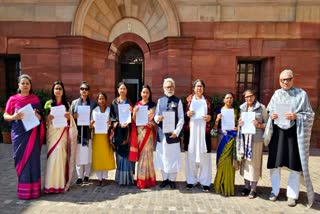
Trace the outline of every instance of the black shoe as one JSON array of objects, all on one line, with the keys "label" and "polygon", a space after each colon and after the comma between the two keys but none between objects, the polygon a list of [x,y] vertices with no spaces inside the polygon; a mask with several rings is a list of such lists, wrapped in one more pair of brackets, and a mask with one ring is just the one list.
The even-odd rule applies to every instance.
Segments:
[{"label": "black shoe", "polygon": [[79,185],[83,183],[82,179],[80,178],[78,178],[76,182],[77,185]]},{"label": "black shoe", "polygon": [[167,179],[165,180],[160,184],[160,188],[164,188],[165,187],[169,184],[169,180]]},{"label": "black shoe", "polygon": [[176,185],[174,181],[169,181],[170,188],[172,189],[176,189]]},{"label": "black shoe", "polygon": [[84,177],[83,183],[88,183],[89,181],[89,177],[85,176],[87,177]]},{"label": "black shoe", "polygon": [[241,191],[241,195],[244,196],[248,196],[250,192],[250,190],[246,188],[245,188]]},{"label": "black shoe", "polygon": [[209,186],[202,185],[202,190],[205,192],[209,192],[210,188]]},{"label": "black shoe", "polygon": [[256,198],[257,194],[255,191],[251,190],[248,197],[251,199],[252,199]]},{"label": "black shoe", "polygon": [[186,187],[187,190],[192,190],[193,186],[193,184],[187,184]]}]

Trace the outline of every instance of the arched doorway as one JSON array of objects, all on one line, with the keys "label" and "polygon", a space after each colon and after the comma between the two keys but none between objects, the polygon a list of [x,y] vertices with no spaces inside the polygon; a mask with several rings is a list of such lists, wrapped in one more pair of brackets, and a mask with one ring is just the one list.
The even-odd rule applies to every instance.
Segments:
[{"label": "arched doorway", "polygon": [[131,101],[134,105],[136,101],[138,101],[141,89],[144,82],[144,55],[142,51],[138,45],[132,42],[127,42],[120,47],[120,52],[117,69],[116,76],[117,82],[123,81],[128,85],[128,91],[127,96]]}]

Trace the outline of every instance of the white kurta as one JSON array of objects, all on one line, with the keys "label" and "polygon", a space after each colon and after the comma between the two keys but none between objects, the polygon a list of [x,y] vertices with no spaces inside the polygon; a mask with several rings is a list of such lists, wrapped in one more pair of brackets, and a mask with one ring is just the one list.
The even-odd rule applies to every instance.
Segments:
[{"label": "white kurta", "polygon": [[88,164],[92,162],[92,141],[90,138],[88,145],[89,146],[82,146],[82,144],[77,144],[76,162],[76,165],[84,165]]},{"label": "white kurta", "polygon": [[[186,156],[186,179],[188,184],[195,184],[198,182],[203,185],[208,186],[210,185],[212,179],[211,160],[211,155],[209,152],[207,155],[206,136],[206,122],[202,119],[193,119],[191,116],[190,123],[190,136],[187,155]],[[202,96],[204,114],[207,115],[207,105],[204,96]],[[195,100],[195,96],[193,96],[191,101]],[[190,110],[192,110],[192,101],[191,103]],[[197,176],[198,172],[200,168],[199,177]]]},{"label": "white kurta", "polygon": [[[166,173],[176,173],[180,171],[182,167],[180,143],[176,143],[170,144],[167,143],[165,137],[164,137],[162,141],[163,142],[157,142],[154,165],[155,163],[155,168],[161,170]],[[184,123],[184,116],[182,104],[180,99],[178,106],[178,122],[176,128],[174,132],[178,137],[179,135]],[[155,115],[155,121],[157,121],[159,115]],[[159,108],[159,105],[157,105],[157,108]],[[155,111],[158,112],[160,111]]]}]

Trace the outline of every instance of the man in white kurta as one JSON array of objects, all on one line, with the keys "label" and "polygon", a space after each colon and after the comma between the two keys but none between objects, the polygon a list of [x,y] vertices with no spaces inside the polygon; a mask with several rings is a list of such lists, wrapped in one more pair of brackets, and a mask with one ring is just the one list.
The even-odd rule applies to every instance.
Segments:
[{"label": "man in white kurta", "polygon": [[[180,144],[180,140],[179,135],[184,123],[184,116],[182,103],[180,99],[174,96],[175,83],[173,79],[168,78],[163,81],[163,87],[165,96],[159,99],[157,105],[155,117],[155,121],[158,125],[157,142],[155,158],[155,167],[161,171],[163,179],[163,181],[159,187],[163,188],[169,184],[171,189],[175,189],[176,187],[175,182],[177,174],[181,169],[181,165]],[[172,132],[164,134],[162,128],[164,117],[162,113],[166,111],[170,111],[175,113],[175,128]]]},{"label": "man in white kurta", "polygon": [[299,195],[300,177],[303,176],[307,191],[308,205],[310,207],[314,200],[314,192],[309,173],[308,164],[310,141],[311,132],[314,118],[314,113],[311,106],[306,92],[300,88],[294,87],[293,84],[294,79],[292,70],[283,70],[280,75],[280,83],[281,89],[276,90],[269,103],[267,109],[270,116],[265,133],[265,141],[270,138],[267,168],[270,169],[270,174],[272,186],[272,191],[269,198],[272,201],[276,201],[280,191],[281,168],[285,167],[289,169],[287,190],[288,206],[295,206]]}]

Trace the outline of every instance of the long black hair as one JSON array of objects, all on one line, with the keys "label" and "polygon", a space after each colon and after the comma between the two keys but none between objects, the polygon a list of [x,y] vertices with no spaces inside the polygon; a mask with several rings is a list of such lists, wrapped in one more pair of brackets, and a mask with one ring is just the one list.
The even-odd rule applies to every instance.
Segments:
[{"label": "long black hair", "polygon": [[60,85],[62,88],[62,93],[63,91],[62,98],[62,103],[66,108],[67,112],[69,108],[69,105],[67,101],[64,85],[62,81],[55,81],[53,84],[51,91],[51,94],[52,106],[57,106],[57,102],[56,97],[54,93],[54,89],[56,85]]},{"label": "long black hair", "polygon": [[[154,102],[152,100],[152,94],[150,86],[148,84],[144,84],[146,85],[143,85],[141,91],[145,88],[147,88],[149,92],[149,96],[148,101],[150,103]],[[140,95],[141,100],[142,98],[140,93]]]}]

